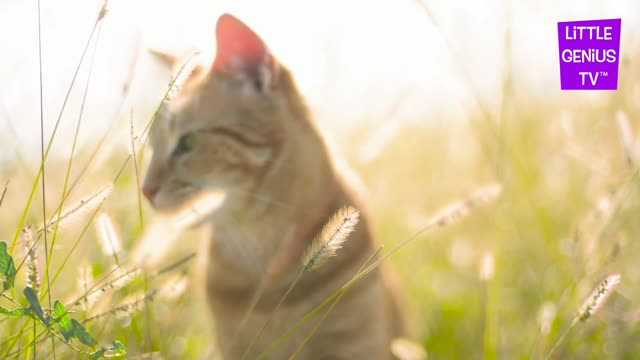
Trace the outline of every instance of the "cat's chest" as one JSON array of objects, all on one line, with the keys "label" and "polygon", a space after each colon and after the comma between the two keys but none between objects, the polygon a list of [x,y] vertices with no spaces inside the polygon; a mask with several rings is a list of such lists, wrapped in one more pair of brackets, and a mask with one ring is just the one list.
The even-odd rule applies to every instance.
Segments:
[{"label": "cat's chest", "polygon": [[252,279],[260,279],[282,246],[290,238],[294,227],[284,223],[279,226],[262,226],[245,222],[226,219],[213,223],[212,230],[209,234],[208,270],[211,277],[228,276],[235,274],[240,277],[246,277]]}]

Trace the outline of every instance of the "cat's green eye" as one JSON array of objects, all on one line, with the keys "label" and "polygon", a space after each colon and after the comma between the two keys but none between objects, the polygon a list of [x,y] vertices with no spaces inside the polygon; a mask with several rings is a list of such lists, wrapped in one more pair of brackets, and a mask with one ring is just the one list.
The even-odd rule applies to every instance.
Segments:
[{"label": "cat's green eye", "polygon": [[194,150],[198,146],[200,142],[200,135],[194,132],[190,132],[185,134],[181,136],[173,152],[173,156],[179,156],[190,152]]}]

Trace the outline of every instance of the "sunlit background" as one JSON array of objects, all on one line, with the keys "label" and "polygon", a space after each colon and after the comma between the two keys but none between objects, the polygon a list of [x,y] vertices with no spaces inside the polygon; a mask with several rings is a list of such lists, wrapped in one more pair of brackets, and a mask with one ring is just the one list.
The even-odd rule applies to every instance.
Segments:
[{"label": "sunlit background", "polygon": [[[263,1],[135,1],[111,0],[100,33],[84,115],[87,119],[79,135],[84,142],[105,130],[118,116],[128,117],[131,110],[143,121],[166,87],[168,73],[146,53],[151,48],[186,55],[192,47],[200,50],[204,61],[211,60],[215,48],[214,29],[216,18],[224,12],[231,12],[253,27],[266,41],[278,58],[293,70],[320,123],[334,130],[364,122],[369,126],[380,126],[411,121],[448,123],[463,119],[481,106],[494,113],[500,109],[504,81],[510,81],[519,100],[543,97],[552,99],[589,96],[591,101],[599,101],[603,94],[568,94],[559,92],[559,79],[556,22],[577,19],[622,17],[622,57],[628,58],[640,44],[640,5],[634,0],[606,1],[427,1],[428,12],[416,0],[328,1],[316,2],[285,0]],[[33,145],[39,143],[39,93],[36,1],[2,0],[0,16],[1,49],[0,66],[0,120],[3,143],[29,157]],[[43,93],[46,134],[50,134],[102,1],[61,0],[42,2]],[[64,139],[72,134],[84,91],[83,86],[76,86],[71,94],[68,109],[62,119],[58,150],[64,151]],[[84,82],[91,67],[92,44],[78,76],[78,81]],[[2,158],[13,156],[9,149]],[[629,91],[640,92],[637,85]]]},{"label": "sunlit background", "polygon": [[[108,185],[108,196],[94,222],[88,210],[62,228],[50,262],[61,278],[52,288],[53,297],[68,301],[104,277],[120,262],[124,270],[153,255],[156,268],[169,265],[203,246],[190,229],[179,243],[170,243],[185,226],[172,226],[137,198],[145,163],[125,162],[130,152],[132,119],[134,136],[140,135],[165,91],[171,74],[147,52],[149,48],[180,55],[199,48],[201,62],[208,63],[215,56],[214,22],[224,12],[232,13],[249,25],[264,39],[277,58],[292,70],[321,128],[363,179],[379,237],[389,249],[423,227],[437,210],[487,183],[502,183],[503,194],[498,204],[478,211],[461,223],[420,239],[390,259],[400,274],[417,329],[414,339],[434,359],[542,359],[553,350],[553,359],[635,358],[640,351],[640,271],[636,260],[640,252],[640,180],[640,2],[636,0],[602,1],[508,1],[382,0],[356,1],[213,1],[187,0],[109,1],[107,14],[90,36],[103,2],[90,0],[41,0],[44,143],[50,138],[87,43],[91,38],[60,120],[47,167],[47,218],[53,216],[63,191],[76,131],[79,139],[70,173],[75,182],[65,209]],[[42,197],[37,186],[31,210],[22,218],[38,170],[40,155],[40,102],[37,1],[0,0],[0,192],[10,180],[0,208],[0,239],[12,243],[23,223],[42,224]],[[202,260],[185,262],[164,276],[133,280],[73,314],[84,319],[106,311],[107,315],[88,323],[101,346],[120,339],[131,355],[152,354],[169,359],[202,359],[216,351],[202,289]],[[619,91],[560,91],[557,21],[622,18]],[[621,282],[611,300],[592,320],[570,327],[581,303],[602,279],[620,273]],[[0,317],[0,357],[28,353],[30,321]],[[123,242],[118,248],[99,246],[105,229]],[[137,307],[118,313],[107,313],[130,301],[140,301]],[[39,358],[50,357],[49,342],[38,344]],[[18,262],[25,258],[22,243],[12,253]],[[20,272],[15,289],[23,288],[26,280]],[[74,352],[58,344],[59,355]],[[44,249],[38,249],[40,265],[44,265]],[[16,291],[16,301],[25,304],[21,291]],[[0,306],[14,307],[5,297]],[[134,251],[142,240],[149,246]]]}]

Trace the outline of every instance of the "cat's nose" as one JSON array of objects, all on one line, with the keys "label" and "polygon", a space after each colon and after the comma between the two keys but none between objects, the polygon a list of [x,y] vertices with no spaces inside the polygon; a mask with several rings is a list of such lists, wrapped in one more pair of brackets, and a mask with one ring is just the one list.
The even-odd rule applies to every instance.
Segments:
[{"label": "cat's nose", "polygon": [[149,186],[144,186],[142,192],[146,199],[152,204],[154,203],[154,199],[158,191],[158,189],[157,187]]}]

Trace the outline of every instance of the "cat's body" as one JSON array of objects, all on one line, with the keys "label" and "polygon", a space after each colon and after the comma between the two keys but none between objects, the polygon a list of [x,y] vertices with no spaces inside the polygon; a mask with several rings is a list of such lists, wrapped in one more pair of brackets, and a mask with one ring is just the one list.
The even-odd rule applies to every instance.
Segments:
[{"label": "cat's body", "polygon": [[[259,38],[241,22],[228,14],[219,19],[217,33],[218,53],[211,71],[195,70],[177,98],[169,105],[152,129],[153,158],[144,185],[144,193],[158,209],[176,209],[210,187],[226,191],[225,205],[209,218],[213,232],[208,255],[207,294],[214,315],[216,332],[221,353],[228,359],[240,359],[255,340],[258,332],[271,317],[274,309],[301,269],[303,252],[330,217],[341,207],[348,205],[364,210],[357,196],[338,171],[322,138],[313,123],[290,73],[275,60]],[[358,282],[346,292],[299,355],[298,359],[390,359],[390,339],[403,335],[404,327],[391,281],[382,267]],[[318,269],[304,273],[246,358],[253,359],[353,277],[377,248],[371,232],[368,217],[365,210],[356,228],[334,258]],[[291,355],[323,315],[322,311],[271,352],[268,358],[284,359]],[[268,285],[243,329],[238,329],[255,293],[264,281]]]},{"label": "cat's body", "polygon": [[[239,240],[251,235],[265,241],[279,243],[288,238],[280,231],[285,227],[275,226],[283,213],[272,216],[262,213],[252,228],[239,229],[231,225],[216,223],[214,240],[211,245],[210,254],[211,261],[208,267],[207,290],[217,329],[228,329],[217,335],[223,352],[229,351],[231,360],[242,356],[266,321],[300,270],[303,247],[292,251],[285,242],[285,260],[290,260],[286,267],[271,280],[240,336],[234,341],[234,335],[267,268],[260,266],[247,271],[244,267],[234,268],[220,247],[236,235]],[[361,280],[343,296],[301,354],[300,359],[338,358],[343,359],[388,359],[390,337],[401,335],[396,332],[401,326],[398,322],[393,293],[385,285],[382,272],[378,271]],[[361,220],[342,248],[327,264],[314,271],[305,273],[292,291],[255,347],[257,351],[247,358],[254,358],[282,335],[291,329],[310,312],[351,279],[376,249],[371,234],[366,216],[362,216]],[[305,238],[305,245],[309,244],[312,237],[319,232],[324,222],[343,205],[358,205],[339,184],[338,192],[326,208],[326,214],[319,218]],[[322,317],[323,311],[320,315],[308,322],[287,341],[273,351],[271,359],[286,359],[311,331],[314,324]],[[268,259],[278,259],[279,251],[275,248]],[[292,196],[308,190],[302,189],[292,191]],[[322,197],[325,192],[314,192]],[[301,218],[298,223],[303,223],[307,219]],[[301,211],[300,216],[308,215]]]}]

